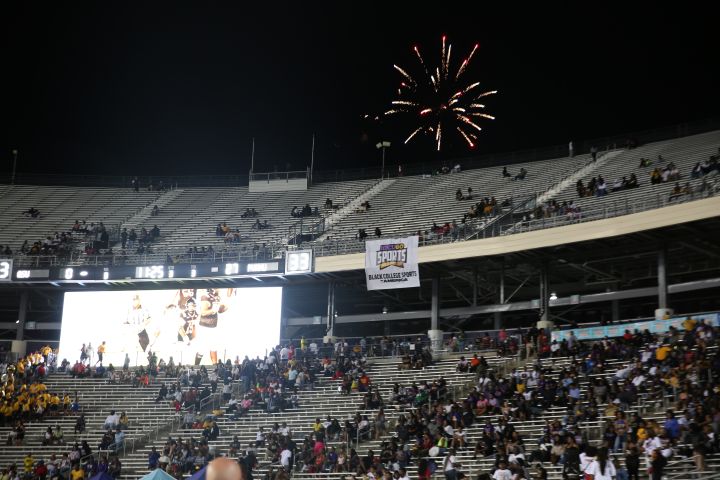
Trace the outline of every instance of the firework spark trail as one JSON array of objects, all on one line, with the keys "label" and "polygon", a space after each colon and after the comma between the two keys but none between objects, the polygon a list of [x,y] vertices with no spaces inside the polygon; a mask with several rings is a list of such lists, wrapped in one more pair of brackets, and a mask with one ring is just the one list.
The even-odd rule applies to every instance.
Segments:
[{"label": "firework spark trail", "polygon": [[419,104],[415,102],[399,100],[396,100],[391,102],[393,103],[391,104],[396,105],[415,106],[419,106]]},{"label": "firework spark trail", "polygon": [[418,47],[414,45],[414,50],[421,64],[422,65],[426,75],[426,77],[431,78],[431,76],[425,63],[420,52]]},{"label": "firework spark trail", "polygon": [[475,44],[475,45],[468,57],[463,62],[456,75],[456,81],[457,81],[470,63],[473,56],[475,52],[479,47],[479,44]]},{"label": "firework spark trail", "polygon": [[406,144],[417,134],[422,131],[424,127],[422,126],[420,126],[408,136],[404,143]]},{"label": "firework spark trail", "polygon": [[456,126],[457,130],[459,131],[466,141],[467,142],[469,147],[473,148],[474,146],[474,144],[470,138],[463,129],[460,126]]},{"label": "firework spark trail", "polygon": [[440,151],[441,145],[442,132],[441,134],[442,125],[440,121],[439,121],[437,125],[437,132],[436,136],[437,140],[437,151]]},{"label": "firework spark trail", "polygon": [[420,134],[433,135],[437,150],[441,150],[448,133],[457,131],[459,135],[471,149],[477,145],[478,134],[482,129],[477,119],[494,120],[494,116],[484,113],[485,105],[478,101],[481,97],[496,94],[496,90],[477,93],[480,82],[474,81],[465,81],[469,67],[480,44],[475,44],[469,54],[458,67],[451,72],[452,44],[448,43],[446,36],[442,36],[440,62],[435,65],[428,65],[416,45],[412,48],[425,76],[423,77],[419,70],[410,69],[406,70],[397,65],[392,65],[403,78],[398,89],[398,98],[394,100],[385,115],[403,114],[412,115],[418,122],[404,142],[408,143]]},{"label": "firework spark trail", "polygon": [[399,72],[409,81],[411,85],[415,86],[417,84],[409,74],[404,70],[400,67],[396,65],[392,66]]},{"label": "firework spark trail", "polygon": [[452,44],[450,44],[448,48],[446,63],[445,79],[447,80],[449,71],[449,67],[450,63],[451,55]]},{"label": "firework spark trail", "polygon": [[483,129],[475,123],[468,117],[464,115],[458,115],[458,118],[464,122],[470,125],[480,131]]},{"label": "firework spark trail", "polygon": [[441,62],[442,67],[443,77],[447,77],[447,73],[446,52],[446,36],[443,35],[442,40],[442,57],[441,55],[442,63]]}]

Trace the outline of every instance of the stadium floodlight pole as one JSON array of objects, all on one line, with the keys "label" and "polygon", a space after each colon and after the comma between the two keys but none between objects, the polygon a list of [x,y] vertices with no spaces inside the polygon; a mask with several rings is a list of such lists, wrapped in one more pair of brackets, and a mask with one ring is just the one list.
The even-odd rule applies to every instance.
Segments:
[{"label": "stadium floodlight pole", "polygon": [[251,168],[250,170],[251,176],[254,171],[254,165],[255,145],[255,140],[253,136],[252,138],[251,158]]},{"label": "stadium floodlight pole", "polygon": [[312,180],[314,169],[314,163],[315,143],[315,136],[313,133],[312,138],[311,156],[310,173],[310,179],[309,177],[310,184],[312,184]]},{"label": "stadium floodlight pole", "polygon": [[11,185],[14,185],[15,181],[16,173],[17,158],[18,154],[18,150],[13,148],[12,152],[13,156],[13,164],[11,180]]},{"label": "stadium floodlight pole", "polygon": [[384,179],[385,167],[385,154],[386,148],[390,147],[392,142],[388,141],[381,141],[376,144],[376,148],[382,150],[382,160],[381,175],[381,179]]}]

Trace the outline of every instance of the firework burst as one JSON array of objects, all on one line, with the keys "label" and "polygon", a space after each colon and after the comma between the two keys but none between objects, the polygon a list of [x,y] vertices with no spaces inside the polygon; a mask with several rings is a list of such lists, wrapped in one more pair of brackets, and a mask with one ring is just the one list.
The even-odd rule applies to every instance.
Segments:
[{"label": "firework burst", "polygon": [[442,148],[445,136],[452,134],[459,135],[470,148],[474,148],[479,134],[482,128],[477,122],[481,119],[494,120],[493,116],[485,112],[485,105],[478,100],[484,97],[496,94],[498,91],[485,91],[479,88],[481,83],[466,79],[466,72],[479,45],[474,46],[467,57],[462,60],[453,72],[451,60],[452,45],[448,43],[443,35],[440,62],[434,68],[426,63],[418,47],[414,45],[413,50],[419,63],[417,77],[409,70],[396,65],[392,65],[402,78],[398,91],[398,98],[392,101],[390,109],[384,115],[403,115],[413,117],[417,122],[405,141],[407,143],[421,134],[432,135],[438,151]]}]

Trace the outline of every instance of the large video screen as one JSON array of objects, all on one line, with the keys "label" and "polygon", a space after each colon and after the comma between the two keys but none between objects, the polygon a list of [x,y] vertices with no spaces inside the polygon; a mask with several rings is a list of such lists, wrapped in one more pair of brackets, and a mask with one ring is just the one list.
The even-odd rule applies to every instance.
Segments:
[{"label": "large video screen", "polygon": [[122,366],[127,355],[131,365],[146,365],[151,351],[167,362],[171,356],[176,364],[210,364],[220,360],[262,356],[279,342],[282,293],[282,287],[261,287],[253,288],[180,289],[166,290],[83,292],[65,293],[59,351],[59,360],[66,358],[72,363],[79,359],[83,344],[92,344],[92,364],[98,361],[98,347],[105,341],[104,365]]}]

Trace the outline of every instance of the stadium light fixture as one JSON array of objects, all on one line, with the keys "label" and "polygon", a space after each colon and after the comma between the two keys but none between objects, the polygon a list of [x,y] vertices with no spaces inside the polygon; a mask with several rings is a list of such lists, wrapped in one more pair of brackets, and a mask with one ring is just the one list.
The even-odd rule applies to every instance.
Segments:
[{"label": "stadium light fixture", "polygon": [[556,292],[552,292],[549,298],[549,300],[554,301],[558,299]]},{"label": "stadium light fixture", "polygon": [[385,154],[386,148],[390,147],[392,142],[388,141],[381,141],[376,144],[376,148],[382,150],[382,160],[381,175],[381,179],[384,179],[385,169]]}]

